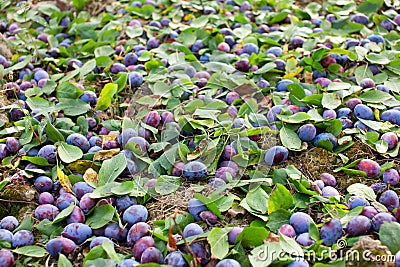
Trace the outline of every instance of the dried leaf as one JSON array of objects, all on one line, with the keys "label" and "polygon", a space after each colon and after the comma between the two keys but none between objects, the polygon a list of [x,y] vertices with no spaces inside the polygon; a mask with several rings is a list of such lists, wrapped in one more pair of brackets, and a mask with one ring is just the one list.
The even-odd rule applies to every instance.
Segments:
[{"label": "dried leaf", "polygon": [[98,184],[98,173],[94,170],[92,168],[88,168],[85,173],[84,172],[83,178],[89,185],[94,184]]},{"label": "dried leaf", "polygon": [[98,151],[94,156],[93,160],[96,161],[102,161],[111,158],[116,155],[119,154],[120,150],[119,148],[114,148],[116,149],[104,150]]}]

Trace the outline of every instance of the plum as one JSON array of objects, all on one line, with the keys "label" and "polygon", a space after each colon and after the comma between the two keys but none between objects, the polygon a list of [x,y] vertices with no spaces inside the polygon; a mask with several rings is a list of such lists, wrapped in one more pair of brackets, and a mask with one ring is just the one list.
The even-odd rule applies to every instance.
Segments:
[{"label": "plum", "polygon": [[226,95],[225,102],[229,105],[230,105],[236,100],[240,99],[240,95],[236,92],[230,92]]},{"label": "plum", "polygon": [[384,192],[383,192],[379,199],[379,202],[385,206],[389,211],[392,211],[394,209],[399,207],[399,198],[396,192],[392,190],[388,190]]},{"label": "plum", "polygon": [[38,200],[39,204],[53,204],[54,202],[54,198],[52,194],[48,192],[44,192],[39,195]]},{"label": "plum", "polygon": [[96,147],[94,146],[101,147],[102,145],[102,139],[100,137],[96,136],[92,136],[89,140],[89,143],[91,147]]},{"label": "plum", "polygon": [[183,234],[185,238],[192,236],[198,235],[203,233],[204,232],[203,230],[198,224],[194,223],[189,223],[191,224],[186,225],[183,231]]},{"label": "plum", "polygon": [[279,81],[276,85],[275,91],[280,92],[284,92],[288,91],[287,86],[287,85],[295,83],[291,80],[284,79],[284,80]]},{"label": "plum", "polygon": [[4,240],[10,242],[10,243],[12,242],[13,234],[9,231],[5,229],[0,229],[0,240]]},{"label": "plum", "polygon": [[66,140],[67,143],[78,147],[85,153],[90,149],[90,144],[86,137],[81,134],[77,133],[75,133],[70,135],[69,135]]},{"label": "plum", "polygon": [[294,228],[289,224],[285,224],[281,226],[278,231],[279,233],[292,238],[296,237],[296,233]]},{"label": "plum", "polygon": [[155,247],[155,242],[153,238],[149,236],[145,236],[145,237],[140,238],[135,244],[132,249],[132,253],[135,259],[139,261],[141,260],[141,257],[143,253],[147,248],[151,247]]},{"label": "plum", "polygon": [[243,228],[239,227],[234,227],[229,231],[228,236],[228,240],[229,244],[233,245],[236,241],[238,236],[243,230]]},{"label": "plum", "polygon": [[178,161],[179,162],[175,162],[171,171],[171,175],[174,176],[180,177],[182,174],[182,172],[185,166],[185,163]]},{"label": "plum", "polygon": [[339,194],[338,190],[331,186],[326,186],[321,190],[322,192],[322,196],[325,197],[330,198],[328,197],[335,196],[340,196],[340,192]]},{"label": "plum", "polygon": [[68,224],[75,223],[84,223],[85,221],[85,216],[83,212],[79,207],[75,206],[74,207],[72,213],[68,216],[67,221]]},{"label": "plum", "polygon": [[92,236],[92,230],[89,226],[82,223],[73,223],[69,224],[65,227],[64,228],[61,234],[64,237],[69,239],[73,241],[77,244],[79,244],[83,243],[87,239]]},{"label": "plum", "polygon": [[133,205],[136,205],[137,203],[136,199],[134,197],[130,197],[126,195],[127,196],[120,197],[116,199],[116,203],[115,204],[116,207],[118,212],[123,212],[128,208]]},{"label": "plum", "polygon": [[127,235],[127,241],[128,245],[132,246],[141,238],[145,236],[150,235],[151,231],[151,228],[147,223],[143,222],[138,222],[131,227]]},{"label": "plum", "polygon": [[28,246],[33,245],[34,241],[34,236],[32,232],[27,230],[21,230],[14,233],[12,240],[12,245],[14,248],[24,246]]},{"label": "plum", "polygon": [[298,128],[297,133],[299,137],[302,141],[309,142],[313,140],[315,138],[316,134],[316,129],[314,125],[312,124],[305,124],[303,125]]},{"label": "plum", "polygon": [[225,42],[222,42],[218,44],[217,49],[217,50],[228,53],[230,50],[230,46],[229,44]]},{"label": "plum", "polygon": [[235,68],[239,71],[244,72],[248,72],[250,70],[251,66],[250,61],[246,58],[242,58],[235,62]]},{"label": "plum", "polygon": [[127,141],[127,145],[129,143],[134,143],[136,149],[140,150],[141,153],[146,153],[150,145],[147,140],[142,137],[138,136],[134,137],[132,137]]},{"label": "plum", "polygon": [[313,220],[309,215],[303,212],[297,212],[293,214],[292,214],[290,218],[290,225],[292,225],[295,230],[297,234],[301,234],[307,232],[310,224]]},{"label": "plum", "polygon": [[14,137],[7,137],[6,140],[6,149],[11,153],[16,153],[21,147],[21,145],[19,141]]},{"label": "plum", "polygon": [[226,183],[223,179],[219,178],[212,178],[208,181],[208,185],[214,188],[215,189],[217,189],[218,188],[226,185]]},{"label": "plum", "polygon": [[387,121],[393,124],[395,124],[400,125],[400,111],[398,110],[392,109],[382,112],[382,113],[380,117],[383,122],[385,122]]},{"label": "plum", "polygon": [[202,211],[206,211],[208,210],[205,204],[204,204],[200,201],[194,198],[193,198],[189,200],[188,205],[188,209],[189,213],[193,216],[196,221],[200,221],[201,219],[199,216],[199,215]]},{"label": "plum", "polygon": [[341,223],[339,219],[335,218],[333,218],[328,222],[323,225],[320,230],[320,237],[322,241],[323,239],[323,244],[330,246],[335,243],[339,240],[343,233],[343,231]]},{"label": "plum", "polygon": [[400,180],[400,177],[398,171],[395,169],[389,169],[385,171],[384,170],[383,177],[383,181],[388,184],[393,185],[395,185],[394,186],[398,184]]},{"label": "plum", "polygon": [[305,39],[299,36],[294,36],[290,38],[289,44],[290,48],[294,49],[297,48],[302,47],[303,43],[304,43]]},{"label": "plum", "polygon": [[49,163],[56,163],[57,149],[54,145],[44,145],[38,152],[38,156],[41,157],[45,158]]},{"label": "plum", "polygon": [[72,253],[75,249],[76,248],[76,244],[71,240],[67,238],[61,237],[57,237],[53,239],[52,239],[47,243],[46,248],[46,249],[52,257],[57,258],[59,257],[59,253],[66,255],[68,255]]},{"label": "plum", "polygon": [[332,187],[336,186],[336,178],[332,175],[328,173],[322,173],[319,177],[319,179],[323,181],[326,186],[332,186]]},{"label": "plum", "polygon": [[233,259],[224,259],[220,261],[214,266],[219,267],[241,267],[240,263],[237,261]]},{"label": "plum", "polygon": [[84,213],[88,213],[96,204],[96,201],[94,199],[90,198],[90,194],[86,194],[82,196],[79,202],[79,205],[81,209]]},{"label": "plum", "polygon": [[185,165],[182,171],[182,177],[189,180],[198,180],[202,179],[206,177],[208,173],[206,165],[205,166],[202,162],[194,161],[192,162],[190,162]]},{"label": "plum", "polygon": [[[93,107],[96,106],[98,99],[96,93],[92,91],[84,91],[82,95],[80,97],[81,100],[89,104]],[[93,128],[95,127],[91,127],[89,128]]]},{"label": "plum", "polygon": [[5,229],[9,231],[13,231],[17,228],[19,224],[17,219],[13,216],[7,216],[2,219],[1,218],[0,225],[0,229]]},{"label": "plum", "polygon": [[265,155],[264,159],[267,164],[268,165],[270,166],[274,165],[278,165],[284,162],[287,158],[289,153],[288,149],[282,146],[273,146],[272,148],[268,149]]},{"label": "plum", "polygon": [[288,265],[286,266],[289,267],[309,267],[309,265],[307,261],[305,259],[301,258],[296,258],[295,260]]},{"label": "plum", "polygon": [[148,247],[150,248],[145,249],[142,254],[141,257],[141,261],[140,259],[141,264],[152,263],[164,264],[164,258],[161,252],[157,248],[153,247]]},{"label": "plum", "polygon": [[372,109],[367,106],[363,104],[359,104],[355,106],[354,111],[354,116],[359,119],[374,120],[374,113]]},{"label": "plum", "polygon": [[65,208],[69,207],[71,203],[73,203],[77,204],[78,202],[75,196],[69,193],[64,193],[66,194],[60,194],[60,195],[56,200],[55,204],[56,206],[60,211],[65,209]]},{"label": "plum", "polygon": [[8,250],[4,249],[0,249],[0,267],[10,267],[14,266],[14,258],[13,253]]},{"label": "plum", "polygon": [[123,219],[124,223],[128,223],[129,227],[130,227],[136,223],[140,222],[144,222],[147,220],[148,216],[148,212],[145,206],[141,205],[133,205],[124,211],[123,215]]},{"label": "plum", "polygon": [[371,221],[369,218],[362,215],[357,215],[359,216],[352,217],[347,224],[346,229],[346,233],[350,236],[359,236],[364,235],[368,233],[369,229],[371,229]]},{"label": "plum", "polygon": [[37,218],[39,220],[47,219],[51,221],[58,215],[60,211],[59,210],[56,206],[49,204],[41,204],[43,205],[39,205],[35,210],[35,218]]},{"label": "plum", "polygon": [[368,206],[370,205],[368,201],[364,198],[359,196],[353,196],[349,198],[348,203],[349,209],[353,209],[360,206]]},{"label": "plum", "polygon": [[356,98],[352,98],[346,101],[346,106],[351,109],[353,110],[358,104],[362,104],[362,101],[360,99]]},{"label": "plum", "polygon": [[366,15],[359,13],[361,14],[356,14],[351,16],[350,19],[351,22],[357,23],[361,24],[366,25],[369,23],[369,19]]},{"label": "plum", "polygon": [[34,74],[34,79],[37,83],[40,80],[44,79],[48,79],[50,78],[48,73],[44,70],[42,69],[37,70]]},{"label": "plum", "polygon": [[124,65],[128,67],[128,66],[133,65],[135,65],[138,61],[138,56],[133,52],[129,52],[131,53],[126,54],[124,58]]},{"label": "plum", "polygon": [[221,167],[216,170],[215,177],[218,178],[222,179],[224,182],[228,182],[228,176],[230,176],[229,180],[230,179],[235,177],[237,173],[233,168],[227,167]]},{"label": "plum", "polygon": [[202,211],[199,215],[200,218],[209,225],[213,225],[217,223],[218,222],[218,218],[213,212],[209,211]]},{"label": "plum", "polygon": [[341,108],[337,110],[337,117],[340,118],[349,118],[349,119],[351,118],[351,114],[352,112],[350,108]]},{"label": "plum", "polygon": [[135,266],[140,264],[140,263],[134,260],[130,259],[124,259],[122,260],[118,263],[117,267],[135,267]]},{"label": "plum", "polygon": [[311,238],[311,237],[308,232],[304,232],[306,233],[302,233],[297,236],[296,241],[299,244],[303,246],[310,246],[316,242]]},{"label": "plum", "polygon": [[330,133],[320,133],[315,137],[313,142],[314,146],[319,147],[322,145],[322,142],[329,142],[329,144],[333,147],[331,148],[335,148],[338,144],[337,138],[332,134]]},{"label": "plum", "polygon": [[161,117],[159,113],[156,111],[150,111],[146,116],[144,119],[144,123],[146,123],[146,124],[156,128],[158,127],[161,121]]},{"label": "plum", "polygon": [[141,86],[143,82],[143,75],[141,73],[137,72],[130,72],[128,75],[128,83],[131,88],[135,88]]},{"label": "plum", "polygon": [[104,236],[117,240],[118,242],[122,242],[126,240],[128,231],[126,228],[122,228],[117,224],[119,223],[111,223],[107,225],[104,230]]},{"label": "plum", "polygon": [[365,206],[361,214],[362,215],[370,219],[371,219],[379,212],[372,206]]},{"label": "plum", "polygon": [[363,159],[357,164],[357,168],[362,171],[366,172],[366,175],[371,178],[375,177],[379,175],[381,170],[380,165],[376,162],[372,160],[368,159]]},{"label": "plum", "polygon": [[90,243],[90,249],[92,249],[97,246],[101,246],[104,242],[106,242],[112,245],[113,248],[114,246],[114,244],[109,238],[105,237],[95,237]]},{"label": "plum", "polygon": [[384,44],[385,43],[385,39],[380,35],[378,34],[374,34],[369,36],[368,35],[367,40],[368,40],[375,43],[382,43]]},{"label": "plum", "polygon": [[388,148],[389,150],[394,148],[396,147],[398,142],[398,138],[396,134],[392,132],[389,132],[385,133],[379,138],[388,144]]},{"label": "plum", "polygon": [[168,254],[167,255],[165,258],[165,264],[175,267],[184,267],[188,266],[181,252],[177,251],[173,251]]},{"label": "plum", "polygon": [[95,190],[90,185],[85,182],[78,182],[73,185],[72,190],[79,200],[82,196],[88,193],[91,193]]},{"label": "plum", "polygon": [[[120,136],[119,137],[120,141],[119,142],[121,146],[125,146],[129,139],[133,137],[137,136],[137,134],[133,128],[127,128],[122,131]],[[90,143],[90,140],[89,141]]]},{"label": "plum", "polygon": [[372,218],[372,227],[375,231],[379,232],[381,226],[385,221],[390,222],[396,222],[396,218],[392,215],[389,213],[385,212],[381,212],[377,214]]},{"label": "plum", "polygon": [[40,192],[49,192],[51,191],[53,187],[53,183],[52,179],[46,176],[40,176],[35,180],[34,184],[35,188]]}]

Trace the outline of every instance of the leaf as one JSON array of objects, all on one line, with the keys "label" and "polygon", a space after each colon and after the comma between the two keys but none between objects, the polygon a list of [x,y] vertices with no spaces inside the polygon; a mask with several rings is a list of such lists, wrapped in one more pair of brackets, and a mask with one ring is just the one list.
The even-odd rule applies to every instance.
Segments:
[{"label": "leaf", "polygon": [[388,100],[392,98],[393,97],[389,94],[385,92],[378,90],[370,90],[366,92],[365,92],[358,97],[360,100],[371,103],[383,103]]},{"label": "leaf", "polygon": [[95,49],[94,52],[96,58],[103,56],[109,56],[115,53],[115,51],[111,46],[107,45],[106,46],[102,46]]},{"label": "leaf", "polygon": [[281,255],[282,249],[280,243],[281,242],[268,242],[265,244],[263,244],[256,248],[251,251],[251,255],[249,255],[249,259],[251,264],[251,266],[258,267],[263,267],[270,266],[272,262],[273,262]]},{"label": "leaf", "polygon": [[41,166],[51,166],[45,158],[37,156],[24,156],[20,159],[25,160],[26,160],[36,165]]},{"label": "leaf", "polygon": [[72,264],[64,254],[60,253],[59,252],[58,267],[70,267],[74,266]]},{"label": "leaf", "polygon": [[142,27],[134,26],[128,26],[126,29],[126,35],[127,33],[128,37],[133,38],[141,36],[143,33],[143,29]]},{"label": "leaf", "polygon": [[163,195],[165,195],[170,194],[174,192],[180,187],[182,180],[181,178],[173,176],[161,175],[157,180],[155,187],[155,191],[160,194]]},{"label": "leaf", "polygon": [[207,206],[208,209],[215,214],[218,218],[222,219],[223,218],[220,211],[218,207],[213,201],[206,197],[198,193],[195,193],[193,197],[197,199]]},{"label": "leaf", "polygon": [[61,185],[67,192],[72,193],[73,193],[72,188],[71,182],[70,181],[67,175],[65,175],[61,168],[58,165],[57,167],[57,176],[59,180]]},{"label": "leaf", "polygon": [[233,31],[234,34],[238,37],[240,38],[238,39],[243,39],[248,36],[252,32],[251,29],[250,29],[246,27],[243,26],[239,28],[235,28]]},{"label": "leaf", "polygon": [[[83,262],[84,265],[82,266],[93,266],[93,267],[97,266],[108,267],[105,263],[103,259],[107,257],[107,253],[104,250],[102,246],[97,246],[93,248],[92,248],[86,256]],[[93,264],[89,265],[89,261],[98,261],[97,263],[93,262]],[[115,264],[111,265],[114,266],[115,266]]]},{"label": "leaf", "polygon": [[90,185],[90,186],[95,187],[97,186],[98,182],[98,175],[96,171],[91,168],[88,168],[85,172],[83,176],[84,181]]},{"label": "leaf", "polygon": [[107,205],[98,206],[94,208],[93,212],[86,220],[86,224],[90,226],[93,229],[97,229],[102,227],[111,221],[112,221],[115,212],[115,208],[109,204],[105,204]]},{"label": "leaf", "polygon": [[266,64],[260,68],[256,71],[253,73],[258,74],[262,74],[267,72],[271,70],[276,68],[276,64],[272,62],[270,62]]},{"label": "leaf", "polygon": [[301,141],[297,134],[292,130],[283,126],[282,127],[280,131],[280,139],[283,145],[287,148],[291,150],[293,150],[300,149],[301,145]]},{"label": "leaf", "polygon": [[62,230],[63,232],[63,227],[59,225],[54,225],[50,220],[46,219],[45,219],[41,221],[40,222],[35,228],[42,234],[51,237],[49,236],[54,236],[61,235]]},{"label": "leaf", "polygon": [[268,194],[263,190],[261,186],[257,186],[249,191],[246,196],[246,201],[249,206],[253,209],[264,214],[265,213],[267,212],[268,208]]},{"label": "leaf", "polygon": [[88,61],[80,68],[79,73],[79,78],[81,78],[85,76],[91,72],[96,66],[96,61],[97,60],[93,59]]},{"label": "leaf", "polygon": [[32,231],[32,218],[30,217],[26,217],[20,224],[13,232],[14,233],[18,232],[16,231],[25,230]]},{"label": "leaf", "polygon": [[339,96],[337,94],[333,93],[324,93],[322,99],[322,104],[324,108],[329,109],[335,109],[339,106],[341,105],[341,100]]},{"label": "leaf", "polygon": [[57,215],[53,221],[53,224],[60,222],[68,217],[72,212],[74,210],[75,204],[73,201],[68,208],[66,208],[63,210]]},{"label": "leaf", "polygon": [[235,243],[239,243],[243,245],[245,247],[255,247],[260,245],[264,243],[263,242],[267,237],[269,233],[264,227],[260,227],[248,226],[250,227],[245,227],[241,233],[237,236]]},{"label": "leaf", "polygon": [[99,182],[98,185],[103,185],[114,181],[125,169],[127,165],[127,162],[125,157],[124,154],[119,154],[109,159],[104,161],[101,168],[100,169],[98,174],[98,178]]},{"label": "leaf", "polygon": [[43,248],[38,246],[25,246],[13,250],[14,253],[30,257],[41,258],[47,255],[47,253],[46,249]]},{"label": "leaf", "polygon": [[277,210],[269,215],[269,219],[266,226],[273,232],[277,232],[280,227],[285,224],[287,224],[289,223],[289,219],[291,215],[291,214],[288,210],[284,210],[280,209],[282,210]]},{"label": "leaf", "polygon": [[300,246],[295,240],[296,239],[292,238],[286,236],[282,234],[280,234],[280,244],[283,251],[291,255],[299,257],[303,257],[304,255],[303,249]]},{"label": "leaf", "polygon": [[361,2],[357,7],[357,11],[363,13],[367,15],[375,13],[381,8],[384,2],[384,0],[368,0]]},{"label": "leaf", "polygon": [[79,99],[75,99],[61,98],[60,100],[59,98],[60,104],[56,107],[60,110],[63,110],[65,115],[70,116],[76,116],[81,115],[87,113],[91,108],[89,104]]},{"label": "leaf", "polygon": [[387,246],[394,256],[398,251],[400,251],[400,239],[395,238],[399,236],[400,232],[400,224],[396,222],[384,222],[381,226],[379,232],[379,238],[382,244],[383,245]]},{"label": "leaf", "polygon": [[98,110],[105,110],[110,106],[115,95],[118,89],[118,85],[113,83],[107,83],[103,88],[100,94],[100,96],[96,105],[95,109]]},{"label": "leaf", "polygon": [[376,195],[372,188],[371,188],[368,186],[360,183],[356,183],[351,185],[347,188],[347,190],[349,193],[349,194],[358,196],[363,197],[368,200],[372,201],[376,200]]},{"label": "leaf", "polygon": [[84,7],[85,3],[85,0],[72,0],[72,2],[76,10],[80,10]]},{"label": "leaf", "polygon": [[59,141],[65,141],[65,139],[63,135],[48,121],[46,127],[46,134],[49,140],[55,143]]},{"label": "leaf", "polygon": [[219,259],[223,259],[228,254],[229,250],[228,236],[228,232],[227,229],[215,228],[208,234],[207,240],[211,247],[211,251],[212,257]]},{"label": "leaf", "polygon": [[71,163],[79,159],[83,156],[83,153],[81,149],[75,146],[67,144],[66,142],[60,142],[58,143],[57,152],[61,160],[66,163]]},{"label": "leaf", "polygon": [[374,64],[380,64],[385,65],[390,63],[390,60],[385,56],[381,54],[371,53],[365,57],[370,62]]},{"label": "leaf", "polygon": [[122,260],[123,256],[117,254],[114,248],[114,246],[107,242],[103,242],[102,245],[103,248],[106,253],[107,253],[108,257],[116,262],[118,262]]},{"label": "leaf", "polygon": [[280,209],[288,209],[292,207],[294,199],[291,193],[285,186],[281,184],[277,184],[275,189],[270,196],[268,200],[268,214],[270,214]]}]

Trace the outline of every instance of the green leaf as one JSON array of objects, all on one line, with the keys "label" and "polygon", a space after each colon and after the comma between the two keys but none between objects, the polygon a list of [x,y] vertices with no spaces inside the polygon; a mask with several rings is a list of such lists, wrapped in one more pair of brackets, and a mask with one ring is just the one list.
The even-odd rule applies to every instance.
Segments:
[{"label": "green leaf", "polygon": [[118,262],[122,260],[123,258],[123,256],[117,254],[114,248],[114,246],[107,242],[103,242],[102,245],[103,248],[106,253],[107,253],[108,257],[116,262]]},{"label": "green leaf", "polygon": [[53,224],[60,222],[65,219],[71,214],[74,209],[75,205],[75,203],[71,203],[69,207],[63,210],[57,215],[53,221]]},{"label": "green leaf", "polygon": [[93,229],[97,229],[102,227],[111,221],[112,221],[115,212],[115,208],[109,204],[105,204],[107,205],[98,206],[94,208],[93,212],[86,220],[86,224],[90,226]]},{"label": "green leaf", "polygon": [[203,28],[208,23],[209,17],[207,16],[201,16],[193,20],[190,26],[196,28]]},{"label": "green leaf", "polygon": [[72,264],[65,255],[60,253],[59,256],[58,263],[58,267],[70,267],[74,266]]},{"label": "green leaf", "polygon": [[272,62],[270,62],[266,64],[260,68],[256,71],[253,73],[258,74],[262,74],[267,72],[271,70],[276,68],[276,64]]},{"label": "green leaf", "polygon": [[143,33],[143,29],[142,27],[134,26],[128,26],[126,29],[126,35],[127,33],[128,37],[133,38],[141,36]]},{"label": "green leaf", "polygon": [[81,149],[75,146],[67,144],[66,142],[60,142],[58,143],[57,152],[61,160],[66,163],[71,163],[79,159],[83,156],[83,153]]},{"label": "green leaf", "polygon": [[98,110],[105,110],[110,106],[115,95],[118,89],[118,85],[113,83],[109,83],[105,85],[100,94],[100,96],[96,105],[95,109]]},{"label": "green leaf", "polygon": [[163,195],[165,195],[170,194],[174,192],[180,187],[182,180],[181,178],[173,176],[161,175],[157,180],[155,187],[155,191],[160,194]]},{"label": "green leaf", "polygon": [[280,139],[283,145],[287,148],[291,150],[293,150],[300,149],[301,145],[301,141],[297,134],[291,129],[283,126],[282,127],[280,130]]},{"label": "green leaf", "polygon": [[115,53],[115,51],[111,46],[107,45],[108,46],[102,46],[95,49],[94,52],[96,58],[103,56],[109,56]]},{"label": "green leaf", "polygon": [[223,218],[221,214],[221,212],[218,207],[213,201],[206,197],[198,193],[195,193],[193,197],[197,199],[207,206],[208,209],[215,214],[218,218],[222,219]]},{"label": "green leaf", "polygon": [[277,210],[269,215],[269,219],[267,223],[267,227],[273,232],[277,232],[280,227],[285,224],[288,224],[291,214],[292,213],[287,210],[284,210],[280,209],[282,210]]},{"label": "green leaf", "polygon": [[347,190],[349,193],[349,194],[358,196],[363,197],[368,200],[371,201],[377,200],[376,199],[376,195],[372,188],[364,184],[358,183],[357,183],[350,185],[347,189]]},{"label": "green leaf", "polygon": [[357,11],[363,13],[367,15],[375,13],[381,8],[384,2],[384,0],[368,0],[361,2],[357,7]]},{"label": "green leaf", "polygon": [[381,54],[371,53],[367,55],[366,58],[368,61],[374,64],[380,64],[385,65],[390,63],[390,60],[385,56]]},{"label": "green leaf", "polygon": [[[84,262],[84,266],[91,266],[95,267],[96,266],[101,266],[103,267],[108,266],[103,264],[104,262],[101,261],[102,260],[105,258],[107,258],[107,254],[104,250],[102,246],[97,246],[92,249],[89,252],[85,257]],[[94,260],[101,260],[98,263],[91,265],[85,263],[88,263],[90,261],[96,261]],[[116,264],[112,265],[115,266],[115,265]]]},{"label": "green leaf", "polygon": [[113,182],[125,169],[127,165],[126,159],[124,155],[125,154],[119,154],[109,159],[104,161],[101,168],[100,169],[98,175],[98,185],[100,186],[109,183]]},{"label": "green leaf", "polygon": [[281,184],[277,184],[275,189],[270,196],[268,200],[268,214],[270,214],[280,209],[288,209],[292,207],[293,205],[293,197],[291,193],[285,186]]},{"label": "green leaf", "polygon": [[225,258],[229,251],[228,234],[228,233],[227,229],[215,228],[213,228],[209,234],[207,238],[208,243],[210,244],[212,257],[214,258],[221,259]]},{"label": "green leaf", "polygon": [[38,246],[23,246],[25,247],[20,247],[16,249],[13,250],[14,253],[30,257],[41,258],[47,255],[47,253],[46,249],[43,248]]},{"label": "green leaf", "polygon": [[251,264],[251,266],[258,267],[264,267],[269,266],[281,255],[282,249],[280,243],[281,242],[268,242],[264,244],[263,244],[256,248],[251,251],[251,255],[249,255],[249,259]]},{"label": "green leaf", "polygon": [[322,104],[324,108],[329,109],[335,109],[341,105],[341,100],[339,96],[337,94],[333,93],[324,93],[322,99]]},{"label": "green leaf", "polygon": [[88,74],[96,67],[96,61],[97,60],[93,59],[88,61],[80,68],[79,73],[79,78],[85,77]]},{"label": "green leaf", "polygon": [[32,222],[32,218],[30,217],[26,217],[20,224],[13,232],[14,233],[18,232],[16,231],[25,230],[32,231],[32,227],[33,223]]},{"label": "green leaf", "polygon": [[4,71],[4,75],[5,75],[13,71],[21,69],[25,67],[31,61],[32,57],[31,55],[27,55],[24,60],[15,64],[10,67],[5,69]]},{"label": "green leaf", "polygon": [[87,111],[91,109],[90,105],[87,103],[79,99],[75,99],[61,98],[63,99],[59,99],[61,103],[56,107],[60,110],[64,110],[64,114],[68,116],[76,116],[81,115],[87,113]]},{"label": "green leaf", "polygon": [[395,238],[399,236],[400,232],[400,224],[396,222],[384,222],[381,226],[379,232],[379,238],[382,244],[383,245],[387,246],[394,256],[398,251],[400,251],[400,239]]},{"label": "green leaf", "polygon": [[295,240],[296,239],[292,238],[286,236],[282,234],[280,234],[280,243],[282,250],[291,255],[295,255],[299,257],[303,257],[304,255],[303,249],[300,246]]},{"label": "green leaf", "polygon": [[50,237],[53,236],[61,235],[62,230],[63,232],[63,227],[59,225],[54,225],[50,220],[46,219],[44,219],[35,227],[36,229],[37,230],[42,234]]},{"label": "green leaf", "polygon": [[45,158],[37,156],[24,156],[23,155],[22,160],[26,160],[34,164],[41,166],[51,166]]},{"label": "green leaf", "polygon": [[59,141],[65,141],[64,137],[48,120],[46,127],[46,134],[49,140],[55,143]]},{"label": "green leaf", "polygon": [[73,6],[74,4],[75,9],[80,10],[82,10],[85,4],[85,0],[72,0]]},{"label": "green leaf", "polygon": [[366,92],[365,92],[358,97],[360,100],[371,103],[383,103],[388,100],[392,98],[393,97],[389,94],[385,92],[378,90],[370,90]]},{"label": "green leaf", "polygon": [[242,232],[238,235],[235,242],[236,244],[238,243],[242,244],[245,248],[251,247],[255,247],[261,245],[267,237],[269,233],[264,227],[258,227],[251,226],[244,228]]},{"label": "green leaf", "polygon": [[248,36],[252,32],[251,29],[250,29],[246,27],[243,26],[239,28],[235,28],[233,31],[234,34],[238,37],[240,38],[238,39],[243,39]]},{"label": "green leaf", "polygon": [[265,213],[267,212],[268,208],[268,194],[263,190],[261,186],[257,186],[249,191],[246,196],[246,201],[249,206],[253,209],[264,214]]}]

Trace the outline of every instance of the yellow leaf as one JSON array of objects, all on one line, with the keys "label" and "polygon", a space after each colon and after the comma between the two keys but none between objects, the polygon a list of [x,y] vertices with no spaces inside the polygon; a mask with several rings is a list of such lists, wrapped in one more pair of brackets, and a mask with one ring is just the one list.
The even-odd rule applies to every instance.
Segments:
[{"label": "yellow leaf", "polygon": [[111,158],[115,155],[117,155],[120,151],[119,147],[114,149],[106,150],[102,150],[95,153],[93,160],[95,161],[99,160],[103,160]]},{"label": "yellow leaf", "polygon": [[88,168],[83,176],[83,178],[89,185],[94,184],[98,184],[98,173],[94,170],[91,168]]},{"label": "yellow leaf", "polygon": [[67,192],[72,193],[73,193],[72,189],[72,185],[68,177],[69,176],[66,176],[62,170],[57,166],[57,175],[61,185]]},{"label": "yellow leaf", "polygon": [[295,72],[289,73],[283,76],[284,80],[286,78],[291,78],[295,77],[300,73],[302,72],[303,68],[304,67],[299,67],[301,68],[298,68]]}]

